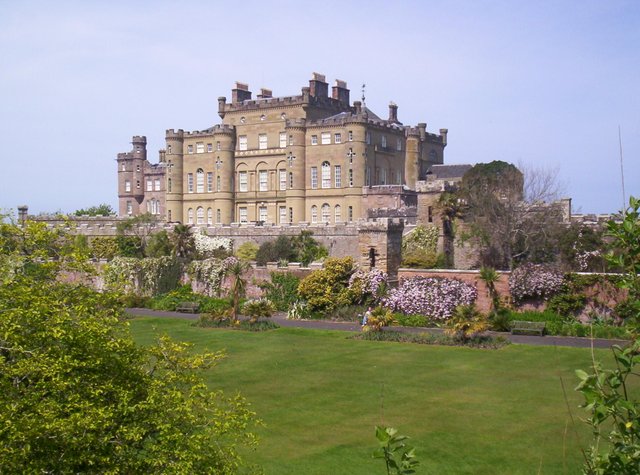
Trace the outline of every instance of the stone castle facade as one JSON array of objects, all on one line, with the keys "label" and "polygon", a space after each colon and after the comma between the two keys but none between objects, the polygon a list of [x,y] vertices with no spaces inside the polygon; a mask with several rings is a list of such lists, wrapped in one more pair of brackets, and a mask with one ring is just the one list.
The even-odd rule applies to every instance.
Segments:
[{"label": "stone castle facade", "polygon": [[229,103],[225,97],[218,98],[218,113],[222,122],[205,130],[189,132],[171,129],[166,131],[166,148],[159,151],[159,163],[152,164],[147,160],[146,137],[133,136],[133,150],[117,155],[118,177],[119,215],[124,217],[149,212],[168,222],[181,222],[198,226],[229,225],[233,223],[251,223],[285,225],[305,223],[334,225],[366,220],[372,205],[371,189],[416,189],[419,180],[425,180],[431,167],[443,163],[448,131],[440,128],[439,134],[427,133],[425,122],[409,127],[398,120],[397,105],[390,103],[387,119],[382,119],[359,101],[350,102],[350,92],[345,81],[336,80],[330,91],[324,75],[314,73],[308,87],[303,87],[300,95],[273,98],[270,90],[263,88],[254,100],[247,84],[236,83]]}]

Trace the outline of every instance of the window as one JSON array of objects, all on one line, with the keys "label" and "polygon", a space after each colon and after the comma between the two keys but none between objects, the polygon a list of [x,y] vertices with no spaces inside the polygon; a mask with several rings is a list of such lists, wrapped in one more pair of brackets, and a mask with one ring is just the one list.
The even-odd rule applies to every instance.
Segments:
[{"label": "window", "polygon": [[353,133],[352,131],[348,131],[348,141],[353,141]]},{"label": "window", "polygon": [[140,166],[138,163],[136,166],[136,171],[139,172],[140,172]]},{"label": "window", "polygon": [[202,142],[197,142],[196,145],[196,153],[204,153],[204,143]]},{"label": "window", "polygon": [[268,148],[267,138],[267,134],[259,134],[259,149],[263,150]]},{"label": "window", "polygon": [[188,153],[189,154],[193,154],[193,145],[188,145],[187,149]]},{"label": "window", "polygon": [[321,135],[321,144],[325,145],[326,144],[330,144],[331,142],[331,134],[328,132],[323,132]]},{"label": "window", "polygon": [[245,207],[240,207],[239,210],[239,219],[240,223],[246,223],[248,222],[247,215],[247,208]]},{"label": "window", "polygon": [[330,208],[329,204],[324,203],[326,204],[323,204],[321,209],[322,217],[322,222],[327,223],[330,221]]},{"label": "window", "polygon": [[154,180],[156,181],[154,182],[155,186],[155,191],[160,191],[161,189],[161,183],[159,178]]},{"label": "window", "polygon": [[221,150],[221,143],[222,142],[218,141],[216,143],[216,150],[219,151]]},{"label": "window", "polygon": [[221,191],[221,178],[219,174],[216,178],[216,191]]},{"label": "window", "polygon": [[353,187],[353,170],[351,169],[349,169],[349,186],[352,187]]},{"label": "window", "polygon": [[279,209],[279,223],[282,224],[287,222],[287,211],[285,206],[280,206]]},{"label": "window", "polygon": [[207,223],[208,225],[212,225],[213,223],[213,212],[212,208],[208,208],[207,211]]},{"label": "window", "polygon": [[131,201],[127,201],[126,204],[126,213],[127,215],[131,215],[133,211],[132,208],[132,203]]},{"label": "window", "polygon": [[172,148],[171,144],[168,144],[167,147],[167,153],[170,154],[172,153]]},{"label": "window", "polygon": [[342,187],[341,180],[341,166],[335,166],[334,169],[335,188],[340,188]]},{"label": "window", "polygon": [[349,222],[353,221],[353,208],[352,206],[348,206],[348,220]]},{"label": "window", "polygon": [[240,172],[239,173],[239,190],[240,192],[244,192],[248,191],[248,180],[247,173],[246,171],[242,171]]},{"label": "window", "polygon": [[208,143],[207,146],[207,152],[212,152],[213,150],[213,145],[210,143]]},{"label": "window", "polygon": [[294,145],[293,135],[290,135],[289,138],[289,145]]},{"label": "window", "polygon": [[172,179],[170,178],[168,178],[167,183],[168,192],[172,192]]},{"label": "window", "polygon": [[381,144],[382,148],[386,148],[387,146],[386,136],[384,135],[382,135],[381,138]]},{"label": "window", "polygon": [[317,189],[318,185],[318,178],[317,167],[311,167],[311,188],[313,189]]},{"label": "window", "polygon": [[193,175],[192,173],[188,173],[187,176],[187,183],[188,193],[193,193],[194,189],[193,179]]},{"label": "window", "polygon": [[193,209],[189,207],[187,215],[187,220],[188,224],[193,224]]},{"label": "window", "polygon": [[128,180],[126,180],[125,183],[125,192],[130,192],[131,190],[131,182]]},{"label": "window", "polygon": [[171,210],[168,210],[167,214],[167,218],[170,223],[172,220],[172,214]]},{"label": "window", "polygon": [[199,226],[200,225],[204,224],[204,208],[202,207],[198,207],[196,211],[196,222]]},{"label": "window", "polygon": [[401,151],[402,149],[402,142],[400,138],[397,138],[396,149],[397,151]]},{"label": "window", "polygon": [[204,191],[204,172],[200,167],[196,172],[196,192],[199,193],[203,193]]},{"label": "window", "polygon": [[293,209],[291,206],[289,209],[289,223],[293,223]]},{"label": "window", "polygon": [[289,188],[293,189],[293,172],[289,172]]},{"label": "window", "polygon": [[386,185],[387,171],[387,169],[386,168],[382,168],[380,172],[380,184],[382,185]]},{"label": "window", "polygon": [[136,188],[139,189],[140,189],[140,180],[136,180]]},{"label": "window", "polygon": [[337,223],[342,222],[341,207],[340,205],[336,205],[334,209],[334,222]]},{"label": "window", "polygon": [[213,190],[213,173],[211,172],[207,172],[207,192],[212,192]]},{"label": "window", "polygon": [[247,149],[247,137],[246,135],[242,135],[238,137],[238,149],[241,151],[246,151]]},{"label": "window", "polygon": [[281,132],[279,135],[279,147],[281,148],[285,148],[287,145],[287,137],[285,132]]},{"label": "window", "polygon": [[216,209],[216,223],[221,223],[221,211],[220,209]]},{"label": "window", "polygon": [[259,221],[266,222],[267,220],[267,207],[265,206],[260,206],[259,209]]},{"label": "window", "polygon": [[368,146],[371,142],[371,136],[370,132],[367,131],[365,135],[365,141]]},{"label": "window", "polygon": [[334,134],[334,143],[339,144],[341,143],[341,133],[338,133]]},{"label": "window", "polygon": [[433,222],[433,208],[432,206],[428,206],[428,222],[431,223]]},{"label": "window", "polygon": [[311,138],[311,145],[316,145],[318,144],[318,140],[317,135],[312,135]]},{"label": "window", "polygon": [[371,171],[370,167],[366,167],[365,184],[365,186],[371,186]]},{"label": "window", "polygon": [[287,186],[287,174],[286,170],[280,170],[279,173],[279,188],[282,192],[282,190],[286,190]]},{"label": "window", "polygon": [[316,204],[311,207],[311,222],[313,223],[317,223],[317,214],[318,212]]},{"label": "window", "polygon": [[126,167],[125,163],[122,163],[121,169],[122,171],[126,171]]},{"label": "window", "polygon": [[330,165],[328,161],[326,161],[322,163],[322,188],[330,188],[331,186],[331,169]]},{"label": "window", "polygon": [[266,171],[259,171],[259,191],[268,191],[268,172]]}]

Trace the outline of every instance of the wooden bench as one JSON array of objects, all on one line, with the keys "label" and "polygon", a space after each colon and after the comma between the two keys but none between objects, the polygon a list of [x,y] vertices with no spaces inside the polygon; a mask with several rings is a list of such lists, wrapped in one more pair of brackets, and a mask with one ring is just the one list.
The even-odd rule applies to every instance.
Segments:
[{"label": "wooden bench", "polygon": [[177,312],[192,313],[197,313],[199,308],[199,304],[196,302],[181,302],[177,305],[176,310]]},{"label": "wooden bench", "polygon": [[517,321],[512,321],[511,334],[538,334],[543,337],[546,323],[544,322]]}]

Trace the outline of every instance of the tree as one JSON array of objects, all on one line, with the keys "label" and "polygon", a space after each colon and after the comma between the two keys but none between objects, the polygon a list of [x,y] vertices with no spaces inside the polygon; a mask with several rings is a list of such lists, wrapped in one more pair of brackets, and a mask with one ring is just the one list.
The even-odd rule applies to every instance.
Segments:
[{"label": "tree", "polygon": [[[158,225],[159,222],[157,217],[149,213],[139,215],[128,218],[123,221],[119,222],[116,226],[118,236],[133,236],[135,241],[139,242],[140,250],[141,255],[145,255],[148,240],[153,231]],[[133,258],[137,256],[129,256]]]},{"label": "tree", "polygon": [[499,269],[512,269],[516,263],[525,261],[538,262],[546,262],[554,260],[557,254],[555,241],[559,228],[563,227],[563,211],[558,203],[553,203],[559,194],[553,172],[539,169],[527,169],[525,175],[513,165],[499,160],[490,163],[475,165],[464,175],[460,186],[459,195],[462,201],[464,221],[468,228],[466,237],[479,247],[481,264]]},{"label": "tree", "polygon": [[111,206],[105,203],[96,206],[92,206],[86,209],[79,209],[74,212],[74,216],[115,216],[115,212]]},{"label": "tree", "polygon": [[[141,348],[132,341],[116,295],[108,292],[99,293],[84,286],[61,283],[56,280],[58,272],[75,267],[80,257],[74,248],[58,244],[65,241],[64,231],[44,229],[30,223],[21,229],[9,224],[3,225],[0,242],[0,263],[10,264],[12,272],[0,280],[0,465],[4,473],[236,473],[242,460],[237,451],[238,445],[253,445],[256,439],[249,430],[256,419],[241,396],[225,397],[222,392],[209,390],[200,374],[201,370],[210,368],[223,357],[222,353],[191,354],[186,346],[162,337],[155,346]],[[58,251],[56,260],[47,259],[53,249]]]},{"label": "tree", "polygon": [[[616,366],[613,370],[604,369],[599,362],[594,361],[591,374],[581,370],[575,371],[580,381],[576,389],[586,398],[583,406],[589,413],[588,423],[591,427],[594,437],[590,451],[585,453],[584,474],[636,474],[640,472],[640,402],[633,388],[637,387],[638,369],[640,354],[640,337],[636,335],[635,341],[625,348],[613,345],[612,350]],[[622,269],[624,273],[620,286],[629,290],[629,302],[636,315],[636,327],[640,317],[640,200],[631,196],[628,209],[623,211],[621,220],[608,222],[608,235],[613,238],[613,251],[607,256],[612,264]]]},{"label": "tree", "polygon": [[172,248],[168,233],[164,230],[160,230],[159,232],[155,233],[150,237],[147,245],[146,252],[147,257],[156,257],[169,256],[172,252]]},{"label": "tree", "polygon": [[231,277],[230,293],[232,306],[231,311],[231,315],[234,322],[237,322],[240,309],[240,300],[246,295],[246,280],[242,277],[248,268],[247,264],[234,257],[229,257],[223,261],[223,267],[224,277]]},{"label": "tree", "polygon": [[170,237],[170,242],[171,240],[173,254],[177,257],[185,259],[191,258],[195,252],[195,244],[190,225],[180,224],[175,225]]}]

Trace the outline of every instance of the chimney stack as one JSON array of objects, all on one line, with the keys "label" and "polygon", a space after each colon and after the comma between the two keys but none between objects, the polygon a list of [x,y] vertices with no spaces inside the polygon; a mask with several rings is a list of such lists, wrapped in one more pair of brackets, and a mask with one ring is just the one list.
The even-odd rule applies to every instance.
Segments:
[{"label": "chimney stack", "polygon": [[349,105],[350,101],[350,92],[345,81],[340,80],[336,79],[335,84],[332,88],[332,97],[334,100],[338,100],[347,106]]},{"label": "chimney stack", "polygon": [[353,105],[354,105],[356,115],[360,115],[362,112],[362,105],[361,101],[354,101]]},{"label": "chimney stack", "polygon": [[328,84],[324,81],[326,81],[325,75],[314,72],[312,75],[312,79],[309,81],[310,95],[314,97],[319,97],[328,98]]},{"label": "chimney stack", "polygon": [[21,226],[24,226],[27,220],[28,214],[28,206],[26,205],[22,205],[17,207],[18,211],[18,219]]},{"label": "chimney stack", "polygon": [[397,115],[398,106],[394,102],[390,102],[389,107],[389,114],[388,121],[391,123],[399,123]]},{"label": "chimney stack", "polygon": [[260,90],[260,94],[256,97],[259,99],[273,98],[272,97],[272,90],[264,88],[261,88]]},{"label": "chimney stack", "polygon": [[427,124],[425,123],[417,123],[419,132],[420,140],[423,141],[426,139],[426,130]]},{"label": "chimney stack", "polygon": [[446,147],[447,143],[447,139],[448,129],[444,128],[443,128],[439,130],[443,143]]},{"label": "chimney stack", "polygon": [[244,83],[236,82],[235,87],[232,91],[232,103],[236,103],[251,99],[252,94],[249,90],[249,85]]}]

